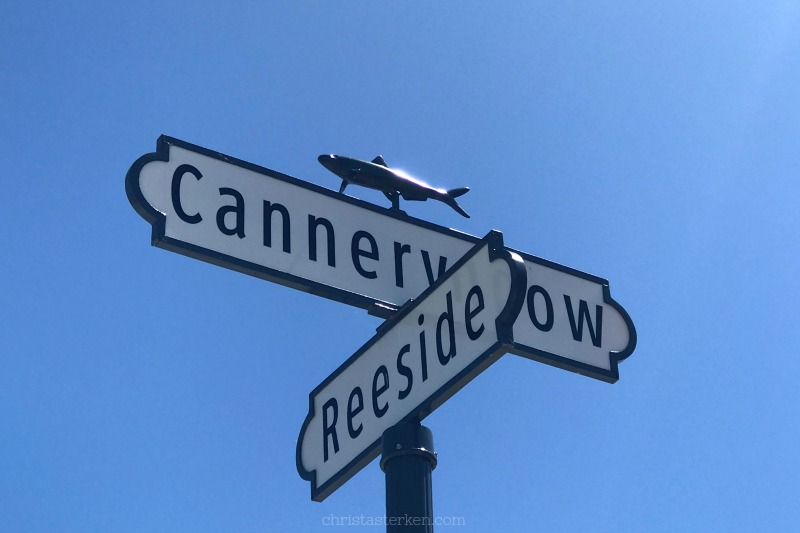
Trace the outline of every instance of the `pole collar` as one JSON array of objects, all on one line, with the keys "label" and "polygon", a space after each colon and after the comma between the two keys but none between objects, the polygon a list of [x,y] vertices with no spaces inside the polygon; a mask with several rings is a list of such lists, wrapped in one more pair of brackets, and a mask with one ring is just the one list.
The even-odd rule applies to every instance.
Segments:
[{"label": "pole collar", "polygon": [[438,463],[437,454],[434,450],[432,433],[430,429],[417,422],[408,422],[390,427],[382,435],[382,455],[380,463],[381,469],[385,472],[387,462],[398,457],[410,455],[417,455],[423,457],[429,461],[432,471]]}]

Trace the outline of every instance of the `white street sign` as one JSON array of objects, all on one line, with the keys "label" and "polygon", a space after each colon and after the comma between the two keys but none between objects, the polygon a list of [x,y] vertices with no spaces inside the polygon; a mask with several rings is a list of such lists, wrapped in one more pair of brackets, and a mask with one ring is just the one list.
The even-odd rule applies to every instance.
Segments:
[{"label": "white street sign", "polygon": [[479,239],[361,201],[271,170],[162,135],[157,142],[157,151],[139,158],[130,169],[126,178],[126,190],[131,204],[152,226],[152,243],[156,246],[308,292],[367,309],[376,314],[385,316],[422,292],[473,246]]},{"label": "white street sign", "polygon": [[301,430],[297,446],[297,468],[302,477],[311,482],[312,499],[320,502],[378,455],[382,433],[390,427],[407,420],[424,418],[510,348],[513,323],[523,306],[526,284],[526,270],[519,256],[503,248],[502,235],[493,231],[483,239],[443,277],[381,327],[376,335],[334,372],[310,394],[308,415]]},{"label": "white street sign", "polygon": [[[131,204],[152,226],[152,244],[184,255],[368,310],[374,314],[388,318],[399,307],[423,293],[481,239],[358,200],[268,169],[162,135],[157,142],[157,151],[137,159],[126,176],[126,190]],[[522,252],[511,250],[523,258],[529,283],[524,292],[523,309],[513,327],[514,343],[510,352],[611,383],[619,379],[617,364],[631,353],[636,345],[636,331],[626,311],[611,298],[608,281]]]},{"label": "white street sign", "polygon": [[618,363],[632,353],[636,345],[636,331],[626,311],[611,298],[608,282],[603,279],[521,253],[525,263],[527,276],[524,307],[513,326],[514,347],[509,352],[611,383],[618,381]]}]

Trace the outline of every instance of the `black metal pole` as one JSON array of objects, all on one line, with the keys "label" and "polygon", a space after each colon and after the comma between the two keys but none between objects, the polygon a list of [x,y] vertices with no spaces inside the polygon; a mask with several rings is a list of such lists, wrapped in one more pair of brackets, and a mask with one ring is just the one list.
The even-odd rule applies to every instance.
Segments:
[{"label": "black metal pole", "polygon": [[386,482],[386,507],[387,533],[433,533],[432,486],[432,472],[437,463],[437,456],[434,450],[432,432],[416,421],[393,426],[384,432],[382,438],[382,456],[380,465],[385,474]]}]

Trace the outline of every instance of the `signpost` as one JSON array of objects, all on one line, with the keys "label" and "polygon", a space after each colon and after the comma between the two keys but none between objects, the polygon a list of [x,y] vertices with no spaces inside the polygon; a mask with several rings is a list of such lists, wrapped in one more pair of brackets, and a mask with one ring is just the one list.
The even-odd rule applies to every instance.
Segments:
[{"label": "signpost", "polygon": [[311,483],[312,499],[320,502],[381,453],[387,481],[387,511],[425,514],[430,519],[430,474],[436,462],[431,433],[419,422],[506,352],[611,383],[618,381],[618,363],[633,353],[637,333],[627,312],[611,298],[608,281],[504,246],[501,233],[492,231],[482,239],[382,208],[259,166],[162,135],[158,140],[156,152],[138,158],[126,175],[126,191],[132,206],[152,227],[152,244],[184,255],[368,310],[372,314],[388,319],[372,339],[348,359],[309,395],[309,411],[301,430],[296,453],[297,472]]}]

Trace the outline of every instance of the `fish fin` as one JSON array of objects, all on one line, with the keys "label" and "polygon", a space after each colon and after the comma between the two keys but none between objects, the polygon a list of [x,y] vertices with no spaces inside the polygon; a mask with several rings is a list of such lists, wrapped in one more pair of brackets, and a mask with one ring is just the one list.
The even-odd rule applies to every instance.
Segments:
[{"label": "fish fin", "polygon": [[388,166],[381,155],[377,155],[372,161],[372,163],[376,164],[381,166],[388,167]]},{"label": "fish fin", "polygon": [[470,215],[459,206],[455,199],[451,197],[444,197],[443,201],[461,215],[466,218],[470,218]]},{"label": "fish fin", "polygon": [[450,206],[455,210],[461,215],[466,218],[470,218],[470,215],[459,206],[458,204],[454,203],[454,204]]},{"label": "fish fin", "polygon": [[447,191],[448,195],[454,198],[461,196],[465,194],[469,191],[469,187],[460,187],[462,188],[457,188],[451,189]]}]

